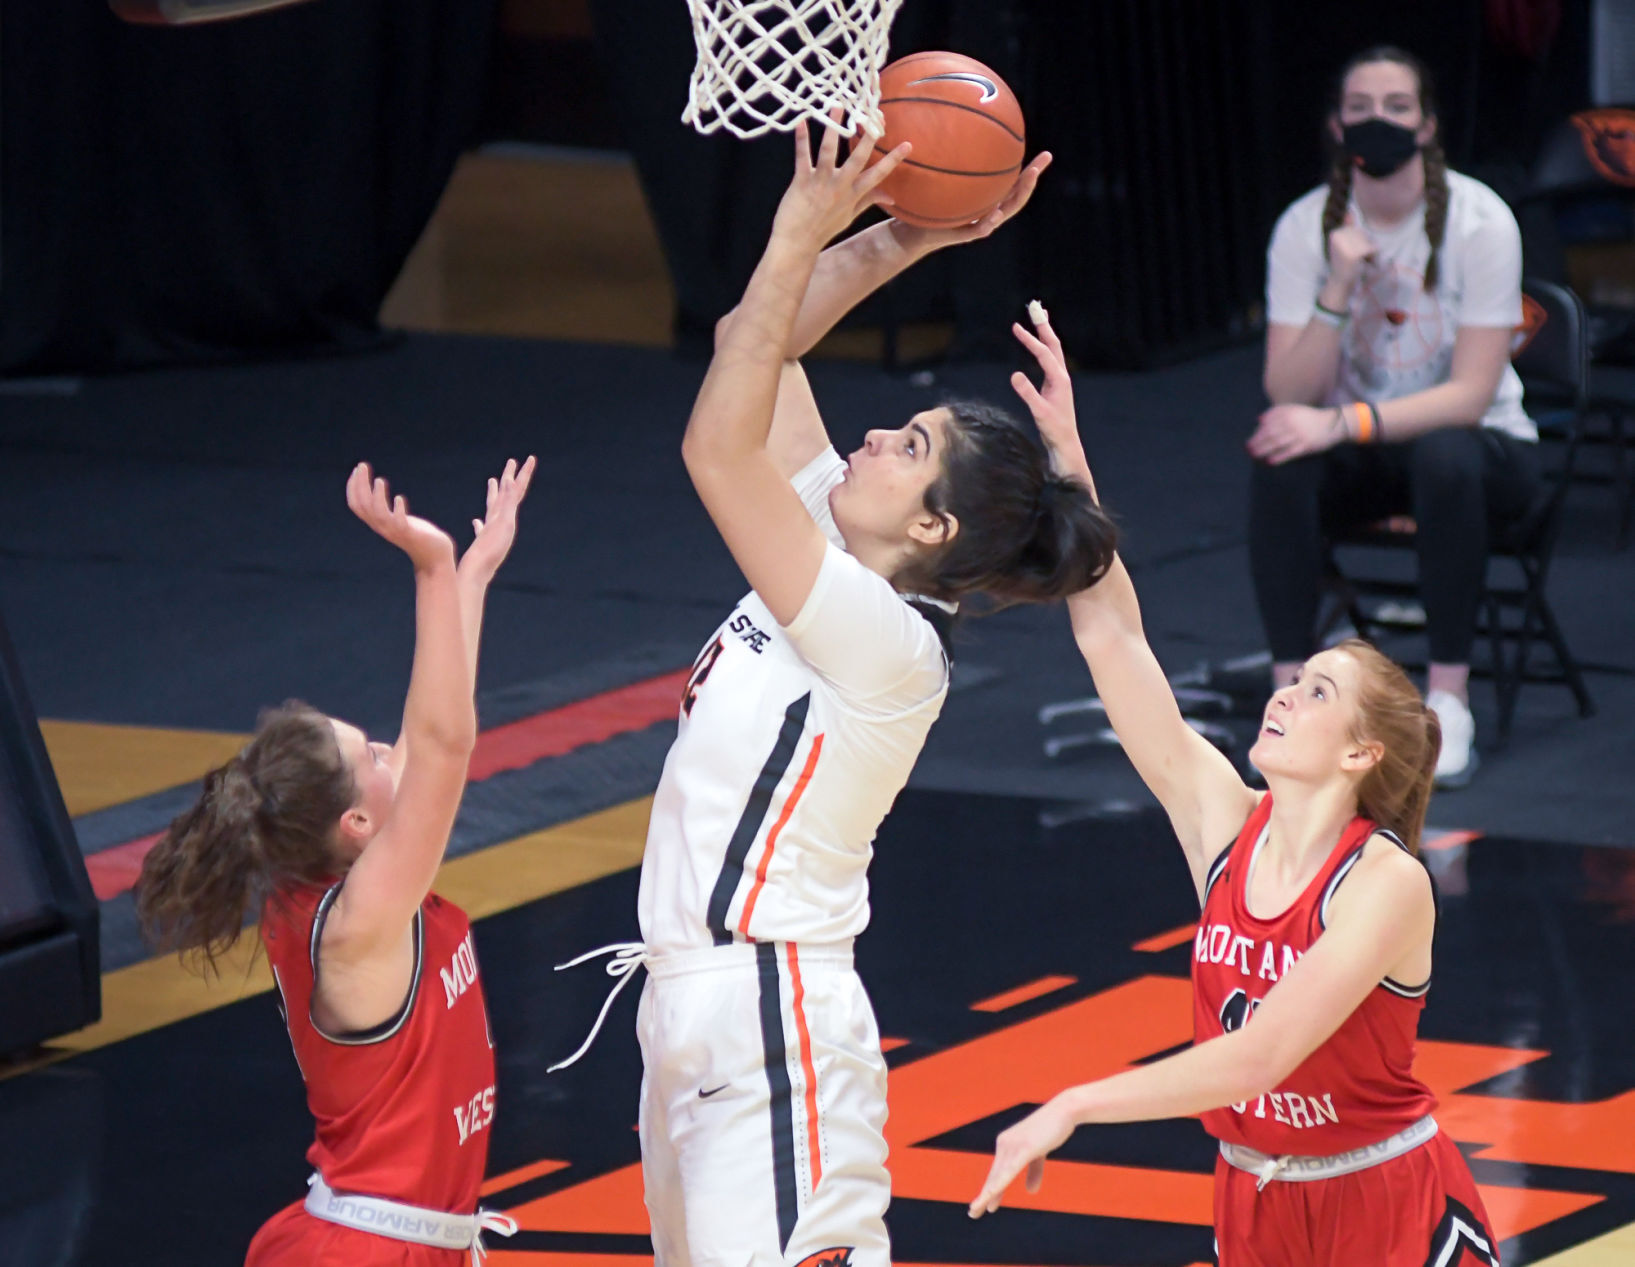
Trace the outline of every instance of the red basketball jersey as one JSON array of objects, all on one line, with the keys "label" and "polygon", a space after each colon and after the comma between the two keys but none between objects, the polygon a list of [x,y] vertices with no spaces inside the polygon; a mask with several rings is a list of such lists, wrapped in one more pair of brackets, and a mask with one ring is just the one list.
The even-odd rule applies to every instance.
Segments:
[{"label": "red basketball jersey", "polygon": [[[1385,978],[1329,1038],[1268,1095],[1202,1114],[1203,1125],[1215,1137],[1275,1155],[1327,1156],[1383,1141],[1435,1109],[1435,1095],[1412,1074],[1418,1021],[1429,981],[1409,987]],[[1249,1023],[1260,1000],[1321,935],[1329,902],[1378,826],[1361,816],[1352,821],[1314,879],[1285,912],[1263,920],[1249,914],[1245,894],[1248,873],[1264,840],[1273,802],[1268,794],[1246,821],[1235,842],[1210,868],[1193,956],[1195,1042],[1201,1042]]]},{"label": "red basketball jersey", "polygon": [[334,1191],[382,1197],[451,1213],[470,1214],[477,1206],[495,1101],[495,1062],[468,918],[457,906],[429,894],[416,914],[414,975],[403,1010],[380,1026],[365,1033],[329,1035],[317,1029],[310,1012],[322,924],[341,887],[296,889],[267,904],[260,932],[275,976],[292,1045],[306,1084],[309,1107],[316,1121],[316,1138],[306,1157]]}]

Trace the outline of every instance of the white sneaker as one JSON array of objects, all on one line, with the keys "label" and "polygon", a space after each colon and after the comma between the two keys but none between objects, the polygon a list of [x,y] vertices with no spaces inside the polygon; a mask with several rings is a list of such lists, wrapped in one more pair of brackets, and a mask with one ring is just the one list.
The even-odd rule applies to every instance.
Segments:
[{"label": "white sneaker", "polygon": [[1435,772],[1435,787],[1454,789],[1465,787],[1480,764],[1474,745],[1474,719],[1467,705],[1449,692],[1437,690],[1427,693],[1426,704],[1437,714],[1441,728],[1441,748]]}]

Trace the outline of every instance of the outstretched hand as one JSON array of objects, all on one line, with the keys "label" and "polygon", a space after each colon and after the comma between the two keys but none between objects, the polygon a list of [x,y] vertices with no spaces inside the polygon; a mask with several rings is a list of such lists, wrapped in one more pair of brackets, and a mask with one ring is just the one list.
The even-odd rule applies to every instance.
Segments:
[{"label": "outstretched hand", "polygon": [[1034,193],[1040,176],[1054,159],[1050,152],[1042,151],[1022,170],[1013,186],[997,206],[981,218],[968,224],[952,228],[923,228],[897,222],[896,231],[906,247],[921,253],[929,253],[947,246],[957,245],[986,238],[1023,209]]},{"label": "outstretched hand", "polygon": [[515,459],[508,460],[500,477],[488,479],[485,518],[473,520],[475,537],[458,564],[460,574],[487,584],[507,556],[515,538],[518,507],[526,496],[536,464],[536,458],[530,455],[519,467]]},{"label": "outstretched hand", "polygon": [[1036,388],[1026,374],[1018,371],[1011,376],[1011,385],[1031,413],[1052,456],[1053,464],[1059,474],[1081,475],[1087,473],[1087,464],[1077,426],[1072,384],[1061,344],[1049,321],[1048,313],[1035,301],[1029,310],[1036,313],[1035,326],[1038,334],[1031,333],[1020,323],[1013,323],[1013,333],[1037,360],[1043,373],[1042,385]]},{"label": "outstretched hand", "polygon": [[1027,1192],[1037,1192],[1042,1184],[1045,1157],[1066,1142],[1075,1127],[1058,1096],[1046,1103],[1021,1121],[1001,1133],[996,1140],[995,1157],[982,1189],[969,1205],[968,1214],[973,1219],[998,1210],[1006,1189],[1025,1168]]},{"label": "outstretched hand", "polygon": [[454,561],[454,543],[444,531],[428,521],[409,514],[406,501],[401,495],[391,497],[386,480],[374,476],[368,464],[361,461],[350,474],[346,488],[348,505],[356,515],[376,533],[408,555],[417,572],[429,570],[445,563],[452,565]]},{"label": "outstretched hand", "polygon": [[[879,187],[909,153],[911,146],[905,141],[870,166],[876,140],[861,129],[844,162],[839,162],[839,127],[826,127],[814,161],[807,122],[802,119],[795,127],[795,174],[781,201],[774,221],[773,236],[785,235],[812,249],[820,249],[843,231],[868,207],[874,205],[891,206],[891,200],[879,191]],[[838,125],[840,113],[837,109],[832,116]]]}]

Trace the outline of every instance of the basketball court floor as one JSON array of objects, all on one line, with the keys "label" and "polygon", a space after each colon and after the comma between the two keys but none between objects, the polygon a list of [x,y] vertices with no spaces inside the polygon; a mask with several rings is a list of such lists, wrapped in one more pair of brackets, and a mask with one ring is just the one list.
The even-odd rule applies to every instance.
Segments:
[{"label": "basketball court floor", "polygon": [[[889,1047],[894,1250],[899,1263],[1173,1267],[1210,1261],[1211,1144],[1194,1121],[1082,1130],[1049,1166],[1041,1191],[976,1224],[963,1211],[984,1175],[994,1133],[1062,1086],[1158,1056],[1189,1041],[1191,916],[1186,874],[1161,818],[1153,812],[1049,825],[1054,804],[1023,797],[909,791],[886,824],[874,871],[874,923],[857,956]],[[1437,1118],[1468,1155],[1509,1262],[1601,1267],[1635,1254],[1635,1027],[1629,1008],[1598,1004],[1635,954],[1635,856],[1622,850],[1442,833],[1429,855],[1446,897],[1435,985],[1423,1027],[1418,1067],[1442,1100]],[[0,1163],[20,1263],[232,1264],[262,1218],[302,1193],[309,1129],[299,1080],[263,966],[239,962],[207,989],[167,960],[141,962],[107,975],[104,1022],[51,1052],[50,1063],[0,1083],[0,1121],[12,1142]],[[635,991],[620,998],[598,1043],[581,1063],[555,1075],[544,1068],[577,1046],[609,983],[593,965],[558,975],[551,967],[594,945],[630,936],[645,800],[637,799],[448,863],[438,889],[472,910],[501,1066],[486,1201],[516,1218],[523,1230],[489,1257],[499,1267],[636,1267],[650,1260],[634,1124],[640,1066],[633,1035]]]},{"label": "basketball court floor", "polygon": [[[146,844],[189,797],[199,773],[236,751],[260,706],[294,695],[384,732],[401,704],[411,633],[409,576],[345,514],[340,481],[351,461],[370,456],[426,514],[456,525],[504,455],[537,449],[543,466],[489,609],[479,703],[483,734],[439,891],[472,913],[501,1066],[486,1199],[523,1229],[489,1254],[494,1267],[642,1267],[651,1260],[637,1163],[635,989],[620,997],[598,1042],[577,1066],[547,1074],[586,1034],[610,983],[596,965],[553,971],[581,951],[635,937],[635,868],[685,669],[742,584],[686,488],[675,444],[701,369],[643,349],[440,335],[343,362],[233,368],[40,387],[0,411],[0,598],[103,909],[103,1021],[0,1071],[0,1264],[89,1267],[236,1264],[260,1222],[303,1194],[311,1126],[264,962],[244,952],[210,983],[145,949],[128,898]],[[1164,1054],[1189,1041],[1188,954],[1196,911],[1173,838],[1116,750],[1045,759],[1037,706],[1089,690],[1059,610],[973,620],[959,636],[955,689],[924,759],[877,841],[871,926],[857,952],[889,1048],[894,1256],[899,1263],[997,1267],[1183,1267],[1210,1262],[1210,1143],[1194,1121],[1083,1130],[1050,1162],[1042,1191],[977,1224],[965,1217],[998,1131],[1059,1088]],[[1601,709],[1581,721],[1562,691],[1526,689],[1509,749],[1493,751],[1472,789],[1433,802],[1428,853],[1445,901],[1418,1067],[1442,1099],[1437,1119],[1468,1155],[1510,1264],[1601,1267],[1635,1261],[1635,853],[1629,813],[1635,683],[1626,669],[1635,611],[1630,559],[1606,547],[1608,509],[1593,490],[1576,503],[1552,591]],[[1249,348],[1157,374],[1086,378],[1087,430],[1105,493],[1121,513],[1152,636],[1167,667],[1242,655],[1258,645],[1243,553],[1239,434],[1218,419],[1254,408],[1257,357]],[[813,378],[838,440],[919,405],[928,390],[863,366],[816,366]],[[999,393],[1006,366],[940,372],[935,387]],[[1492,733],[1491,688],[1477,684],[1478,723]]]}]

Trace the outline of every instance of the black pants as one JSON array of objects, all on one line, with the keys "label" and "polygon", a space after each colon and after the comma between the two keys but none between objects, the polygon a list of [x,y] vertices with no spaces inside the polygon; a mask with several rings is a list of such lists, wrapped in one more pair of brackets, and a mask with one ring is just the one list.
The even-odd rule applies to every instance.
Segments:
[{"label": "black pants", "polygon": [[1426,611],[1430,658],[1435,663],[1467,664],[1474,640],[1476,615],[1485,578],[1489,533],[1526,512],[1539,485],[1536,445],[1488,428],[1437,429],[1409,442],[1366,446],[1348,444],[1277,466],[1255,462],[1251,482],[1249,543],[1256,599],[1275,662],[1301,661],[1315,651],[1315,621],[1324,574],[1324,537],[1392,515],[1409,514],[1417,521],[1420,593]]}]

